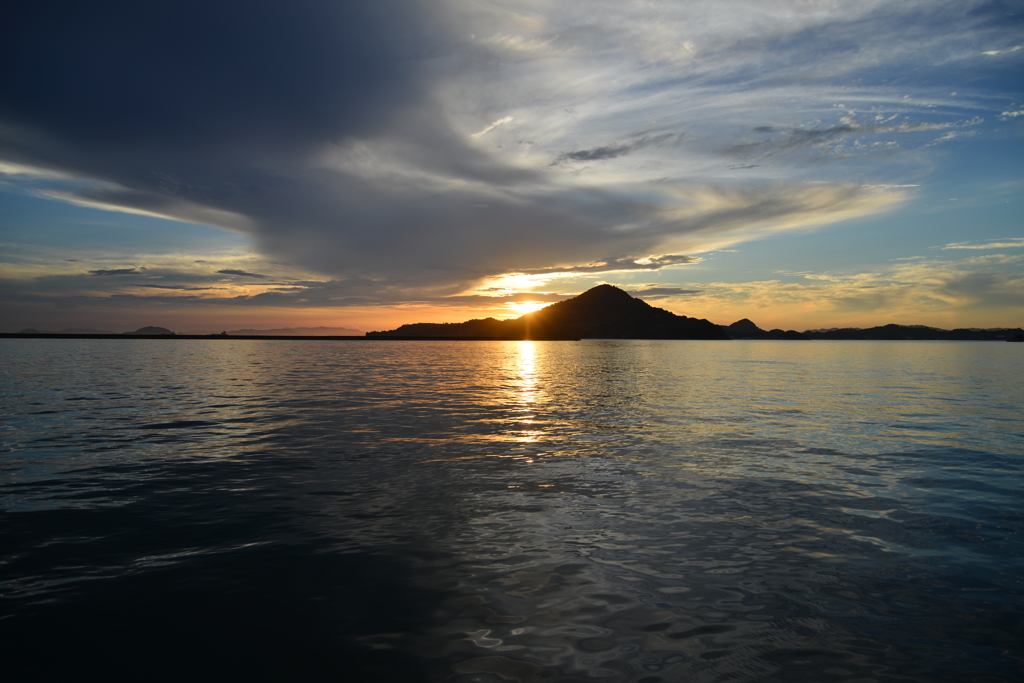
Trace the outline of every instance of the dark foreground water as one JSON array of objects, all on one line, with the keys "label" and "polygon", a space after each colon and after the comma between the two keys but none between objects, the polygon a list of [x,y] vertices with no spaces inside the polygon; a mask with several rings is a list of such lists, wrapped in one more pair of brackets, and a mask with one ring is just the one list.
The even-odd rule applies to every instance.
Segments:
[{"label": "dark foreground water", "polygon": [[0,637],[4,681],[171,680],[551,682],[944,681],[991,683],[1024,681],[1024,345],[980,342],[378,342],[1,340]]}]

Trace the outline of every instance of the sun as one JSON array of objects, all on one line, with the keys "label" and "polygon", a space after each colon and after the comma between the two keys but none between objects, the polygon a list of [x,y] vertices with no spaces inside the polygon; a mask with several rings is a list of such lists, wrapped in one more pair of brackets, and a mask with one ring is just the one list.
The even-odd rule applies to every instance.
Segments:
[{"label": "sun", "polygon": [[511,308],[521,314],[531,313],[545,307],[548,303],[533,301],[523,301],[521,302],[510,302],[506,304]]}]

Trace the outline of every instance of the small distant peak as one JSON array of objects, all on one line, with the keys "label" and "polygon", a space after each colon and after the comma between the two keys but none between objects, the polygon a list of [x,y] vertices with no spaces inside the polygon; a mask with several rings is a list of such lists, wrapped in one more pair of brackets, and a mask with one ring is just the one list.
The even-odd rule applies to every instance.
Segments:
[{"label": "small distant peak", "polygon": [[40,334],[42,333],[38,330],[33,328],[26,328],[19,331],[18,334]]},{"label": "small distant peak", "polygon": [[151,326],[147,326],[138,329],[133,332],[128,332],[124,334],[145,335],[172,335],[175,333],[170,330],[162,327]]},{"label": "small distant peak", "polygon": [[763,331],[754,323],[750,320],[745,318],[728,325],[728,329],[735,331]]}]

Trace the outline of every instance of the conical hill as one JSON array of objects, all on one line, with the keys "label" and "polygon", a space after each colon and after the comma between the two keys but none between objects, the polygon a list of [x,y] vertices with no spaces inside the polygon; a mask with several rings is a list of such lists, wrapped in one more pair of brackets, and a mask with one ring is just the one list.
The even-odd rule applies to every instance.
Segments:
[{"label": "conical hill", "polygon": [[568,339],[581,338],[640,339],[729,339],[729,335],[720,327],[706,320],[676,315],[666,310],[654,307],[616,287],[605,284],[593,288],[573,298],[562,301],[516,319],[502,321],[492,318],[455,323],[421,323],[406,325],[390,332],[370,332],[367,336],[392,337],[478,337],[502,339]]}]

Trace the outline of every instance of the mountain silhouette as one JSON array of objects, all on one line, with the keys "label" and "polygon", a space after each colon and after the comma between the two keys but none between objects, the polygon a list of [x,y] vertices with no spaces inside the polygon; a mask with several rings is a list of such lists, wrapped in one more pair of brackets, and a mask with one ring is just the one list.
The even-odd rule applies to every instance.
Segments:
[{"label": "mountain silhouette", "polygon": [[749,319],[745,318],[729,325],[725,328],[728,334],[733,338],[749,338],[754,339],[769,338],[769,333],[759,327]]},{"label": "mountain silhouette", "polygon": [[666,310],[654,307],[616,287],[604,283],[577,296],[511,320],[479,319],[458,323],[420,323],[404,325],[392,331],[367,333],[367,337],[475,337],[505,339],[571,339],[582,338],[631,339],[729,339],[729,335],[720,327],[706,320],[677,315]]},{"label": "mountain silhouette", "polygon": [[1024,333],[1021,328],[960,328],[948,330],[920,325],[887,324],[866,329],[858,328],[843,328],[824,330],[809,330],[804,334],[813,339],[848,340],[938,340],[961,341],[996,341],[1009,340]]},{"label": "mountain silhouette", "polygon": [[132,332],[126,332],[122,334],[141,335],[152,335],[156,336],[161,335],[172,335],[175,333],[170,330],[162,327],[152,326],[147,326],[138,329]]},{"label": "mountain silhouette", "polygon": [[794,330],[773,329],[769,331],[765,331],[748,319],[744,318],[724,328],[731,338],[736,339],[770,339],[793,340],[805,340],[810,338],[805,334]]}]

